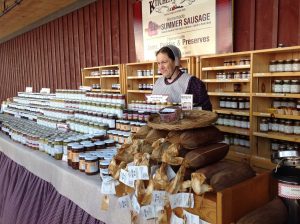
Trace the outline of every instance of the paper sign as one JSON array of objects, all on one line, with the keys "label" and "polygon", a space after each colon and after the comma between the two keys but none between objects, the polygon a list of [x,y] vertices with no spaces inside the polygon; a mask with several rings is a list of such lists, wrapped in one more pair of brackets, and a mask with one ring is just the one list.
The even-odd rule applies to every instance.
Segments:
[{"label": "paper sign", "polygon": [[156,214],[154,206],[150,205],[146,205],[148,206],[142,206],[140,210],[141,210],[141,214],[144,219],[146,220],[155,218],[156,217],[155,213]]},{"label": "paper sign", "polygon": [[40,93],[49,94],[50,94],[50,88],[42,88],[40,91]]},{"label": "paper sign", "polygon": [[183,209],[184,215],[186,217],[186,221],[185,224],[200,224],[199,216],[195,215],[184,210]]},{"label": "paper sign", "polygon": [[172,212],[171,217],[171,224],[184,224],[184,220],[178,217]]},{"label": "paper sign", "polygon": [[128,166],[128,170],[129,178],[133,180],[149,180],[149,178],[148,167],[146,166]]},{"label": "paper sign", "polygon": [[80,86],[79,88],[80,90],[91,91],[92,89],[92,87],[90,86]]},{"label": "paper sign", "polygon": [[193,95],[191,94],[181,94],[181,104],[182,110],[192,110],[193,108]]},{"label": "paper sign", "polygon": [[140,206],[135,195],[133,195],[132,200],[132,207],[134,211],[138,214],[139,214],[140,210]]},{"label": "paper sign", "polygon": [[123,183],[128,186],[133,188],[134,186],[134,180],[132,180],[129,176],[128,172],[126,170],[122,169],[121,168],[120,173],[119,181]]},{"label": "paper sign", "polygon": [[166,103],[168,98],[168,95],[156,95],[152,94],[150,95],[146,95],[147,101],[148,102],[155,102]]},{"label": "paper sign", "polygon": [[176,194],[170,194],[169,196],[170,204],[172,209],[179,207],[188,208],[193,208],[194,206],[194,198],[193,194],[189,193],[180,193]]},{"label": "paper sign", "polygon": [[33,89],[32,87],[26,87],[25,92],[28,93],[32,93]]},{"label": "paper sign", "polygon": [[129,195],[128,195],[118,198],[118,202],[120,210],[121,209],[131,209],[131,199]]},{"label": "paper sign", "polygon": [[152,195],[152,199],[151,204],[155,206],[160,206],[164,207],[167,202],[167,195],[166,191],[153,191]]},{"label": "paper sign", "polygon": [[110,181],[106,182],[103,181],[101,187],[101,193],[106,194],[116,194],[115,187],[115,183],[114,181]]}]

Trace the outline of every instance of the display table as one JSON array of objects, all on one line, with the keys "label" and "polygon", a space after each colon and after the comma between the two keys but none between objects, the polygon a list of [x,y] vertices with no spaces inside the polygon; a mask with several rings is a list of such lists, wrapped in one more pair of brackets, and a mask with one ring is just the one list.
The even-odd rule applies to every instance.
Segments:
[{"label": "display table", "polygon": [[[36,193],[45,189],[41,185],[48,184],[50,188],[52,187],[54,191],[58,191],[57,195],[67,197],[63,200],[69,199],[77,205],[75,205],[72,203],[60,209],[60,204],[55,204],[54,198],[47,198],[47,204],[52,204],[53,208],[48,208],[48,211],[53,210],[58,213],[62,209],[66,209],[78,205],[78,206],[85,211],[79,210],[79,214],[72,214],[73,218],[78,216],[78,223],[101,223],[99,220],[106,223],[130,223],[130,213],[126,210],[120,212],[117,205],[117,197],[110,195],[110,207],[108,211],[104,211],[100,209],[103,196],[100,191],[101,187],[101,183],[99,175],[89,176],[85,174],[68,167],[66,162],[55,160],[46,154],[39,151],[35,151],[20,144],[14,142],[6,136],[2,134],[0,136],[0,169],[1,167],[0,176],[5,182],[0,183],[0,190],[3,190],[7,186],[6,180],[11,182],[14,179],[23,184],[22,189],[27,189],[27,193],[32,192],[34,198]],[[36,181],[32,183],[28,187],[24,175],[36,176],[40,182]],[[31,201],[25,204],[25,208],[28,203],[34,203],[33,208],[39,209],[46,201]],[[2,214],[4,205],[0,204],[0,223],[4,223],[1,219],[9,214]],[[75,223],[71,221],[56,220],[56,222],[52,218],[51,223]],[[4,194],[0,192],[0,201],[7,201]],[[16,209],[10,211],[13,218],[16,217],[15,213],[20,211]],[[24,181],[19,179],[20,169],[22,169]],[[21,200],[14,202],[10,202],[12,205],[18,203],[25,203]],[[91,216],[84,218],[84,211]],[[24,196],[22,194],[19,198],[28,198],[28,195]],[[15,186],[8,186],[13,190]],[[46,221],[41,223],[50,223]],[[46,195],[46,192],[41,193]],[[74,213],[74,210],[69,211]],[[94,221],[92,217],[96,218]],[[48,200],[54,200],[52,202]],[[42,182],[39,178],[43,180]]]}]

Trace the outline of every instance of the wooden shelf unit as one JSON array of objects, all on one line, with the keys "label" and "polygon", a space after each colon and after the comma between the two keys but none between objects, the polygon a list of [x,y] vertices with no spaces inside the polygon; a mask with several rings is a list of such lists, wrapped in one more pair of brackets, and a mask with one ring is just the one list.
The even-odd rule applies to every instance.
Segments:
[{"label": "wooden shelf unit", "polygon": [[[250,162],[256,169],[272,169],[275,165],[270,162],[271,146],[271,140],[289,141],[295,143],[299,143],[300,135],[288,135],[277,132],[272,132],[264,133],[259,131],[259,124],[262,118],[271,118],[286,119],[294,121],[300,121],[300,115],[292,115],[272,113],[272,104],[275,99],[279,99],[296,100],[300,99],[300,94],[288,93],[276,93],[272,92],[272,84],[275,79],[286,80],[286,79],[293,80],[295,79],[300,80],[300,72],[269,72],[269,64],[271,60],[282,60],[300,58],[300,47],[289,47],[285,48],[281,48],[253,51],[234,53],[206,56],[200,57],[199,70],[201,80],[205,83],[215,112],[219,114],[245,116],[249,116],[250,120],[249,138],[250,140],[250,155],[237,152],[230,147],[231,149],[227,157],[234,160],[244,159]],[[250,109],[246,111],[224,108],[220,108],[219,101],[220,97],[248,97],[250,100]],[[217,74],[235,72],[242,72],[245,71],[250,71],[250,76],[249,80],[231,79],[217,79]],[[250,58],[250,65],[238,65],[224,66],[224,61],[238,61],[242,58]],[[240,129],[224,126],[219,126],[221,131],[236,134]],[[232,86],[237,83],[241,83],[241,92],[234,92]]]},{"label": "wooden shelf unit", "polygon": [[[154,85],[155,81],[162,76],[158,74],[158,70],[157,63],[153,61],[148,61],[150,62],[130,63],[129,63],[125,65],[126,75],[126,84],[127,102],[130,103],[133,101],[145,101],[145,95],[147,94],[151,94],[153,90],[140,90],[139,88],[139,84],[149,84]],[[194,63],[195,59],[192,57],[188,57],[186,58],[182,58],[180,61],[181,67],[187,69],[189,74],[195,74],[194,71],[195,64]],[[138,74],[138,70],[146,71],[147,76],[141,76]]]},{"label": "wooden shelf unit", "polygon": [[[118,64],[114,65],[110,65],[93,67],[84,68],[81,70],[82,78],[82,85],[85,86],[90,86],[94,84],[96,84],[100,85],[101,89],[93,89],[92,91],[96,92],[111,93],[118,93],[125,94],[125,76],[124,65],[122,64]],[[106,71],[110,71],[113,70],[115,74],[117,70],[117,74],[112,75],[108,75],[107,76]],[[113,89],[112,85],[114,84],[120,84],[120,89]],[[97,76],[90,75],[94,72],[98,72]]]}]

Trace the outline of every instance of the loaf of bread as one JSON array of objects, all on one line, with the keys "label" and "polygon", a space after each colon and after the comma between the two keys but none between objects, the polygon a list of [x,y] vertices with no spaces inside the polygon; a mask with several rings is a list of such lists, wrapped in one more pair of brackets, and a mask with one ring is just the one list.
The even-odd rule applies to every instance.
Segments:
[{"label": "loaf of bread", "polygon": [[189,152],[185,155],[185,161],[187,162],[188,166],[188,167],[197,168],[203,167],[212,163],[214,163],[224,158],[229,150],[229,146],[227,144],[223,143],[214,143],[216,144],[212,144],[205,146],[200,147]]}]

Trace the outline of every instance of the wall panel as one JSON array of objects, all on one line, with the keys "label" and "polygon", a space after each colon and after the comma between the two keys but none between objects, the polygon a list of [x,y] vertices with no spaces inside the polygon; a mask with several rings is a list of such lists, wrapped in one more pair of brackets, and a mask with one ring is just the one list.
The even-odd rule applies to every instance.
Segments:
[{"label": "wall panel", "polygon": [[[133,24],[134,24],[132,4],[137,0],[98,0],[98,1],[48,23],[8,41],[0,45],[0,80],[1,84],[0,93],[0,100],[16,95],[18,91],[23,91],[26,86],[32,86],[34,91],[38,91],[43,87],[50,87],[52,91],[56,88],[78,88],[81,82],[80,69],[84,67],[134,62],[136,62]],[[234,0],[234,51],[243,51],[275,47],[281,42],[286,46],[300,45],[300,2],[296,0]]]}]

